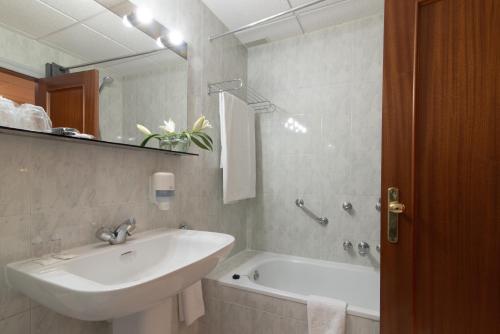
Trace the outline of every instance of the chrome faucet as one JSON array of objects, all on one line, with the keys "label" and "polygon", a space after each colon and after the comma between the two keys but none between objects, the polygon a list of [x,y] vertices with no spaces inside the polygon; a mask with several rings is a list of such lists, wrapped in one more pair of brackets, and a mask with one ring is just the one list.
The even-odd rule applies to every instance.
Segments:
[{"label": "chrome faucet", "polygon": [[96,232],[96,237],[103,241],[108,242],[112,245],[125,243],[128,236],[131,236],[136,227],[136,223],[135,218],[130,218],[124,222],[119,225],[113,230],[109,229],[111,228],[103,227],[99,228]]}]

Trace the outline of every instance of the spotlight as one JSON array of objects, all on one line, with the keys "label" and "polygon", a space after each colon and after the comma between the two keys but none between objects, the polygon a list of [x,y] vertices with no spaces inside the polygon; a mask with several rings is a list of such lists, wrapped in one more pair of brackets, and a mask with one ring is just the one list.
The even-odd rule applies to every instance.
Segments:
[{"label": "spotlight", "polygon": [[159,48],[165,48],[165,45],[162,40],[162,37],[158,37],[156,40],[156,43]]},{"label": "spotlight", "polygon": [[181,45],[184,41],[183,36],[180,32],[176,30],[172,30],[169,34],[168,37],[171,44],[175,46]]},{"label": "spotlight", "polygon": [[140,7],[136,9],[135,14],[138,21],[139,22],[143,24],[150,24],[153,20],[153,15],[150,9],[144,7]]},{"label": "spotlight", "polygon": [[123,25],[127,27],[128,28],[132,28],[133,26],[129,19],[127,15],[124,15],[122,19],[122,21]]}]

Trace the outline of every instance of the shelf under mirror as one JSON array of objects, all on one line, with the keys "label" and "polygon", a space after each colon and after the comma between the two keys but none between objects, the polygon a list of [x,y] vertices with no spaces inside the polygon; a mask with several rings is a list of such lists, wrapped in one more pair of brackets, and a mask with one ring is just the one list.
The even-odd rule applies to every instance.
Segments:
[{"label": "shelf under mirror", "polygon": [[173,151],[151,147],[143,147],[135,145],[130,145],[128,144],[92,139],[71,137],[41,132],[27,130],[0,126],[0,134],[23,136],[44,139],[69,142],[92,145],[113,147],[132,150],[141,150],[152,151],[170,155],[183,156],[197,156],[200,154],[188,152]]}]

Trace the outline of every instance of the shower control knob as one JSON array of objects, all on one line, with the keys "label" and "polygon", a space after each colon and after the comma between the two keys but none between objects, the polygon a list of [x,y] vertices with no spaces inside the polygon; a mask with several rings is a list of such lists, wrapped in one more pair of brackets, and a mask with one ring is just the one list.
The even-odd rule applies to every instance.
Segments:
[{"label": "shower control knob", "polygon": [[353,245],[351,241],[349,240],[345,240],[343,243],[343,249],[346,251],[348,251],[352,249],[353,247]]},{"label": "shower control knob", "polygon": [[363,241],[358,244],[358,253],[362,256],[366,256],[369,252],[370,247],[368,243]]},{"label": "shower control knob", "polygon": [[352,203],[348,202],[343,202],[342,207],[345,211],[351,211],[353,208]]}]

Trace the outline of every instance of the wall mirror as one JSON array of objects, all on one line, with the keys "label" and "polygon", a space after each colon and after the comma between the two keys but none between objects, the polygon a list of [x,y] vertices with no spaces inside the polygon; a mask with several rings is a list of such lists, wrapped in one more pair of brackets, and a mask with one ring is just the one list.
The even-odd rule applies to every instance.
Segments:
[{"label": "wall mirror", "polygon": [[[180,34],[161,25],[147,8],[137,7],[132,1],[114,0],[80,0],[76,1],[56,0],[0,0],[0,129],[4,132],[11,132],[55,138],[111,143],[122,145],[139,146],[146,135],[138,130],[136,125],[141,124],[156,132],[160,131],[158,127],[171,118],[178,129],[186,129],[187,123],[187,46]],[[151,141],[148,148],[159,148],[159,142]]]}]

